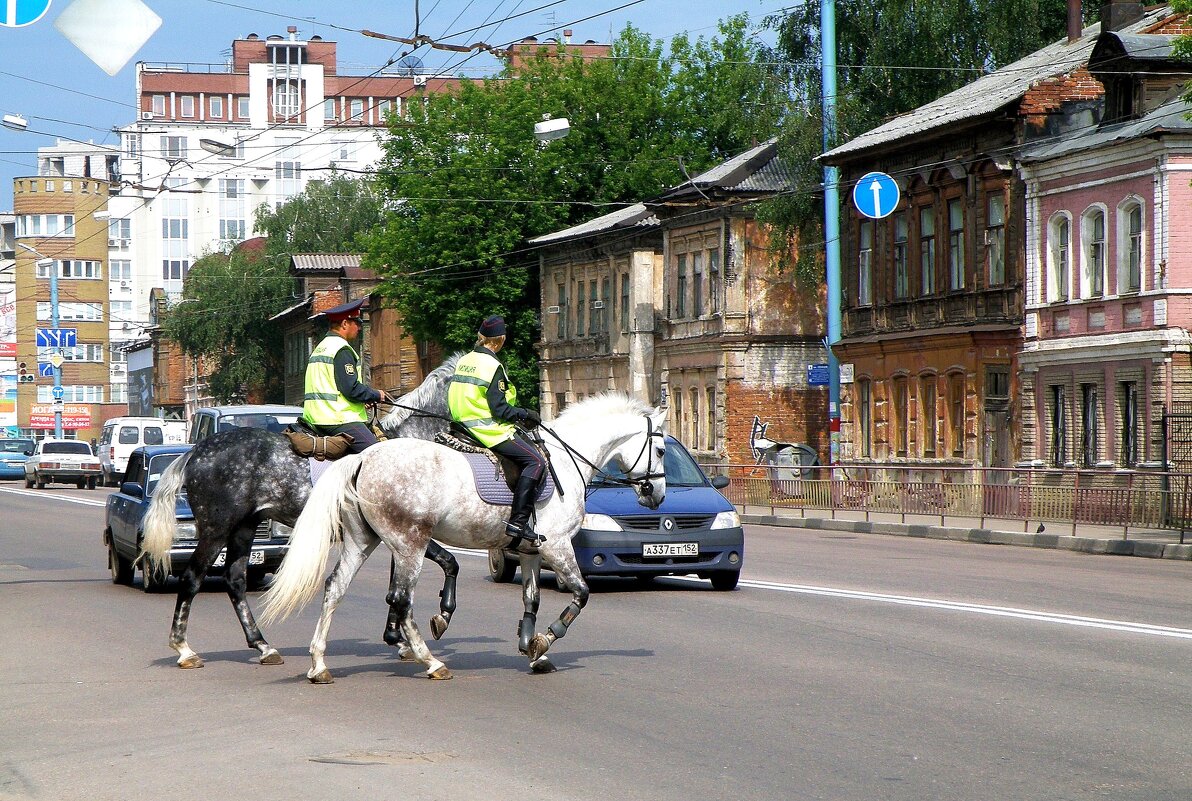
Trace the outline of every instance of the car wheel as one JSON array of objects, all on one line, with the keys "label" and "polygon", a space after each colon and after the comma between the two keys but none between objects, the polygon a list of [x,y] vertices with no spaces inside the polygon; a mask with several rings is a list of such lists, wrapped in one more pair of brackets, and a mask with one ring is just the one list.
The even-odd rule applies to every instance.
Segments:
[{"label": "car wheel", "polygon": [[132,561],[121,556],[117,551],[109,533],[108,555],[109,567],[113,584],[129,586],[133,583],[134,570]]},{"label": "car wheel", "polygon": [[84,478],[80,478],[76,481],[76,485],[78,489],[84,489],[87,484],[87,480]]},{"label": "car wheel", "polygon": [[45,489],[47,483],[39,474],[35,473],[35,480],[36,488],[40,490]]},{"label": "car wheel", "polygon": [[501,549],[489,549],[488,557],[489,575],[495,583],[508,583],[512,581],[518,565]]},{"label": "car wheel", "polygon": [[34,482],[32,478],[26,476],[25,481],[25,489],[32,489],[34,486]]},{"label": "car wheel", "polygon": [[711,583],[714,590],[721,591],[731,591],[737,587],[740,575],[739,571],[719,571],[711,575]]},{"label": "car wheel", "polygon": [[95,490],[97,487],[97,481],[96,477],[89,477],[86,482],[86,488],[89,490]]},{"label": "car wheel", "polygon": [[166,577],[147,568],[148,562],[147,558],[142,560],[142,588],[145,593],[154,593],[162,589],[166,581]]}]

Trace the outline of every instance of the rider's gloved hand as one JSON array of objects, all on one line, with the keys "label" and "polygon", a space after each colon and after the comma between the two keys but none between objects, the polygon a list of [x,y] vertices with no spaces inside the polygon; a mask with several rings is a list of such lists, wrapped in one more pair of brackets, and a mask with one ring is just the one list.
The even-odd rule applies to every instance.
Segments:
[{"label": "rider's gloved hand", "polygon": [[542,420],[538,412],[531,409],[524,409],[524,415],[521,422],[528,428],[536,428],[541,424]]}]

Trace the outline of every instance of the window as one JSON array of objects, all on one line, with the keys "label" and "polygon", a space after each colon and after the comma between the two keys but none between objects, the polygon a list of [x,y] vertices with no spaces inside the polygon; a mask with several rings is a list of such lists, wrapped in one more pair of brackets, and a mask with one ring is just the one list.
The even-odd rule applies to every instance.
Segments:
[{"label": "window", "polygon": [[1010,396],[1010,389],[1009,368],[1004,366],[986,366],[985,395],[986,399],[1008,400]]},{"label": "window", "polygon": [[565,283],[557,283],[557,302],[559,309],[557,325],[557,337],[561,340],[566,338],[567,334],[567,318],[568,314],[567,305],[566,287]]},{"label": "window", "polygon": [[1125,253],[1124,276],[1122,291],[1129,292],[1137,292],[1141,290],[1143,244],[1142,237],[1142,208],[1140,204],[1134,203],[1127,207],[1125,214],[1125,236],[1126,244]]},{"label": "window", "polygon": [[594,335],[600,331],[601,325],[602,310],[597,307],[598,296],[597,295],[597,281],[593,278],[589,283],[589,302],[591,311],[589,315],[589,326],[588,331],[589,335]]},{"label": "window", "polygon": [[676,318],[681,319],[686,317],[687,273],[687,254],[678,254],[677,259],[676,313]]},{"label": "window", "polygon": [[300,153],[298,145],[299,139],[295,137],[279,137],[277,141],[278,151],[275,163],[276,197],[276,205],[280,205],[289,198],[300,193],[302,189]]},{"label": "window", "polygon": [[139,158],[140,152],[140,135],[135,133],[124,133],[122,137],[124,148],[124,155],[131,159]]},{"label": "window", "polygon": [[936,262],[934,216],[934,208],[930,207],[920,208],[919,222],[921,287],[922,295],[929,296],[935,293],[935,268]]},{"label": "window", "polygon": [[349,119],[355,121],[361,121],[363,116],[364,110],[363,99],[352,99],[349,101],[350,115]]},{"label": "window", "polygon": [[383,99],[378,101],[376,105],[378,122],[383,125],[386,121],[386,118],[392,109],[392,101],[387,99]]},{"label": "window", "polygon": [[[59,306],[59,321],[68,320],[95,322],[103,321],[103,304],[99,302],[90,303],[76,302],[61,302]],[[47,301],[38,301],[36,308],[37,321],[48,321],[52,319],[52,313],[51,303]]]},{"label": "window", "polygon": [[127,352],[124,347],[128,343],[122,342],[110,342],[110,362],[113,364],[123,364],[127,363]]},{"label": "window", "polygon": [[227,241],[240,241],[244,239],[246,231],[244,179],[219,179],[219,211],[220,215],[219,224],[219,239]]},{"label": "window", "polygon": [[964,213],[963,204],[960,199],[953,199],[948,201],[949,240],[948,254],[949,270],[949,290],[963,290],[965,285],[964,226]]},{"label": "window", "polygon": [[967,391],[964,374],[959,373],[948,376],[948,398],[949,410],[948,423],[949,451],[953,457],[963,457],[965,442],[966,397]]},{"label": "window", "polygon": [[[63,385],[63,401],[67,403],[102,403],[104,399],[103,385]],[[52,403],[52,386],[47,384],[37,386],[37,403]]]},{"label": "window", "polygon": [[60,353],[66,361],[104,363],[106,347],[102,344],[80,344],[74,347],[60,348],[37,348],[38,362],[48,362],[55,353]]},{"label": "window", "polygon": [[1097,207],[1085,215],[1082,227],[1084,280],[1082,284],[1082,297],[1103,297],[1105,288],[1105,212]]},{"label": "window", "polygon": [[937,433],[936,376],[926,376],[920,379],[919,418],[921,429],[922,452],[924,457],[936,457]]},{"label": "window", "polygon": [[575,333],[576,337],[582,337],[584,334],[584,313],[585,305],[584,301],[585,293],[584,280],[577,280],[575,283],[576,315],[576,322]]},{"label": "window", "polygon": [[894,299],[907,299],[909,292],[908,251],[908,232],[907,217],[905,211],[893,215],[893,241]]},{"label": "window", "polygon": [[109,239],[109,247],[113,249],[123,250],[127,250],[129,246],[131,237],[131,219],[110,219],[108,235]]},{"label": "window", "polygon": [[186,138],[183,136],[161,136],[160,141],[162,158],[173,161],[184,160],[187,156],[187,149]]},{"label": "window", "polygon": [[1051,224],[1049,233],[1050,279],[1048,290],[1048,299],[1055,302],[1068,300],[1071,271],[1071,251],[1070,234],[1071,224],[1068,216],[1058,216]]},{"label": "window", "polygon": [[74,216],[69,214],[52,214],[38,215],[18,215],[16,219],[16,237],[74,237]]},{"label": "window", "polygon": [[248,119],[250,115],[250,105],[248,96],[239,96],[236,98],[237,106],[237,116],[242,119]]},{"label": "window", "polygon": [[183,95],[178,98],[180,111],[180,116],[186,118],[193,118],[195,115],[195,97],[188,95]]},{"label": "window", "polygon": [[720,252],[718,248],[713,248],[708,251],[709,283],[708,292],[711,314],[717,314],[720,310]]},{"label": "window", "polygon": [[126,281],[131,280],[131,260],[119,259],[121,260],[109,260],[109,280],[114,281]]},{"label": "window", "polygon": [[897,456],[904,457],[908,455],[909,445],[909,391],[907,377],[898,377],[893,380],[895,450]]},{"label": "window", "polygon": [[151,110],[153,115],[159,117],[165,116],[166,112],[166,95],[157,94],[152,96],[151,104]]},{"label": "window", "polygon": [[692,288],[693,294],[692,315],[697,318],[703,315],[703,256],[702,252],[696,252],[691,254],[692,266]]},{"label": "window", "polygon": [[1122,438],[1121,449],[1121,465],[1133,468],[1138,462],[1138,438],[1139,430],[1137,382],[1121,382],[1120,387],[1121,397],[1120,401],[1122,418],[1121,425]]},{"label": "window", "polygon": [[671,427],[673,431],[679,432],[683,432],[683,393],[681,389],[675,389],[673,393],[674,402],[672,423]]},{"label": "window", "polygon": [[986,234],[985,240],[987,251],[987,277],[989,286],[1000,286],[1006,283],[1005,260],[1005,200],[1003,195],[999,192],[988,196],[988,210]]},{"label": "window", "polygon": [[700,440],[699,390],[693,386],[690,390],[690,399],[689,416],[690,426],[686,441],[691,443],[693,447],[698,448]]},{"label": "window", "polygon": [[355,161],[355,142],[349,141],[341,141],[333,143],[336,161]]},{"label": "window", "polygon": [[1098,414],[1097,385],[1093,384],[1081,384],[1082,407],[1082,427],[1081,462],[1084,467],[1094,467],[1098,460],[1098,429],[1097,418]]},{"label": "window", "polygon": [[556,392],[555,395],[555,417],[564,410],[566,406],[566,392]]},{"label": "window", "polygon": [[714,387],[708,387],[706,390],[706,407],[705,412],[706,416],[705,431],[706,442],[704,447],[708,451],[714,451],[716,448],[716,427],[715,423],[716,395],[716,391]]},{"label": "window", "polygon": [[109,387],[110,403],[128,403],[128,387],[126,383],[111,383]]},{"label": "window", "polygon": [[858,428],[857,434],[861,457],[868,458],[872,456],[872,383],[865,378],[856,382],[856,416]]},{"label": "window", "polygon": [[[189,270],[189,201],[186,195],[167,191],[182,186],[186,179],[178,178],[166,178],[167,193],[162,204],[162,224],[163,280],[181,281]],[[181,287],[175,287],[172,291],[177,291]]]},{"label": "window", "polygon": [[209,99],[209,117],[214,118],[223,118],[223,96],[211,96]]},{"label": "window", "polygon": [[630,282],[628,273],[621,275],[621,292],[620,315],[620,323],[621,331],[627,333],[629,329]]},{"label": "window", "polygon": [[111,300],[109,303],[111,317],[114,322],[123,322],[125,321],[132,322],[131,317],[133,310],[133,302],[130,300]]},{"label": "window", "polygon": [[334,121],[337,119],[336,104],[336,100],[330,98],[325,100],[323,105],[325,121]]},{"label": "window", "polygon": [[611,277],[603,277],[601,284],[603,308],[601,310],[601,331],[604,333],[609,333],[611,320]]},{"label": "window", "polygon": [[276,79],[273,85],[273,103],[275,116],[287,118],[297,117],[301,111],[301,97],[299,81],[292,79]]},{"label": "window", "polygon": [[873,303],[872,280],[873,222],[867,219],[861,222],[859,226],[858,259],[858,306],[869,306]]},{"label": "window", "polygon": [[[59,278],[70,279],[102,279],[102,263],[94,260],[76,260],[55,260],[54,265]],[[37,266],[37,273],[39,278],[49,278],[49,267]]]},{"label": "window", "polygon": [[1051,424],[1050,441],[1050,461],[1053,466],[1060,467],[1065,465],[1067,458],[1067,428],[1068,430],[1065,390],[1064,385],[1052,385],[1050,389],[1050,420]]}]

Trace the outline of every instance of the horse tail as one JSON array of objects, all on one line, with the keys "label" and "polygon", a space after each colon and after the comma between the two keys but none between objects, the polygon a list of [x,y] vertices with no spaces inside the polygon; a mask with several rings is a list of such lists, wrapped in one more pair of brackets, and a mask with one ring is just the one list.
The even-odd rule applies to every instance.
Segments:
[{"label": "horse tail", "polygon": [[283,620],[299,608],[310,602],[321,587],[327,560],[332,544],[342,540],[345,517],[355,526],[361,521],[354,485],[362,456],[354,454],[340,459],[320,477],[293,528],[287,553],[269,588],[263,595],[261,620],[265,624]]},{"label": "horse tail", "polygon": [[152,571],[160,571],[168,575],[171,568],[170,550],[176,533],[176,501],[185,479],[185,470],[193,453],[192,449],[174,460],[161,475],[148,511],[145,515],[140,555],[142,559],[148,558]]}]

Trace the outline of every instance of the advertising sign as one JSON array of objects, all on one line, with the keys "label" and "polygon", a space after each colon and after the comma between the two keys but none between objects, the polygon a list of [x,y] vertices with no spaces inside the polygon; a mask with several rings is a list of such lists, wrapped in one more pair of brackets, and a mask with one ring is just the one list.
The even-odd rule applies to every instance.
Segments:
[{"label": "advertising sign", "polygon": [[0,359],[15,359],[17,355],[16,296],[15,288],[7,288],[0,289]]},{"label": "advertising sign", "polygon": [[150,366],[136,370],[130,370],[128,377],[128,394],[129,416],[153,416],[153,369],[151,363]]},{"label": "advertising sign", "polygon": [[0,429],[9,429],[17,426],[17,392],[18,382],[15,374],[0,375]]},{"label": "advertising sign", "polygon": [[[86,404],[64,404],[62,408],[62,421],[63,429],[82,429],[91,427],[91,408]],[[55,425],[55,404],[33,404],[31,408],[30,421],[30,427],[36,429],[53,429]]]}]

